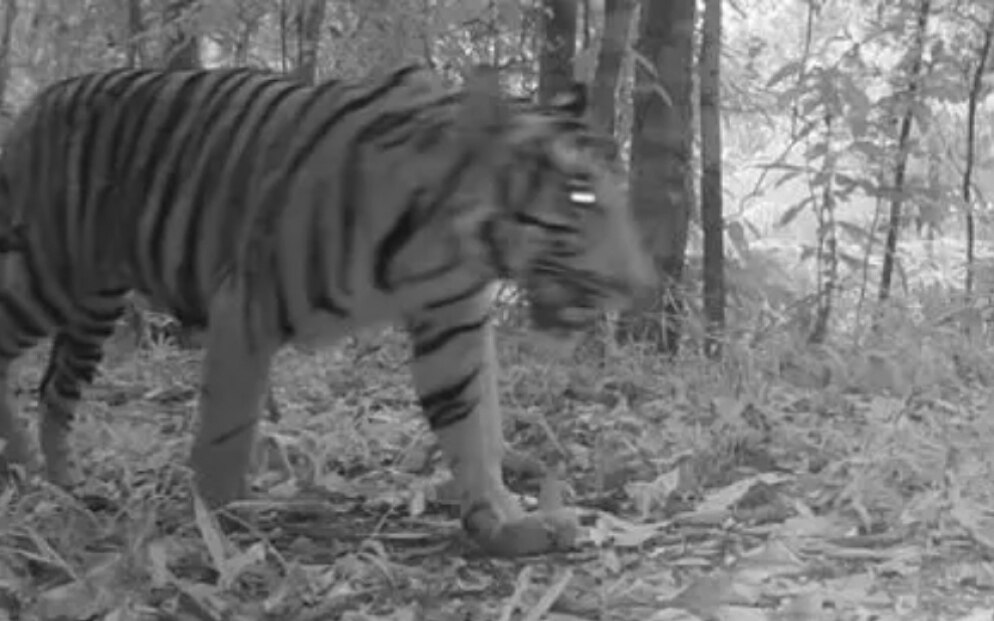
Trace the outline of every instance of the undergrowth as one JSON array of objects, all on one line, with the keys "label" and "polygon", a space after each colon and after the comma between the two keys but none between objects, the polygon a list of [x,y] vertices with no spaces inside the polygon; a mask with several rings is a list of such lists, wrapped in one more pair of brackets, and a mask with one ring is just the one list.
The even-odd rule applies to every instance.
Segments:
[{"label": "undergrowth", "polygon": [[[217,517],[192,500],[185,461],[195,410],[200,353],[161,345],[136,350],[125,337],[111,343],[102,374],[82,405],[73,437],[83,481],[72,495],[12,473],[0,496],[0,619],[573,619],[972,619],[993,605],[994,571],[987,560],[994,549],[991,390],[994,368],[985,331],[896,313],[884,318],[876,337],[815,347],[783,330],[759,341],[729,342],[718,363],[687,353],[669,361],[635,348],[550,352],[525,331],[504,326],[499,336],[506,435],[516,450],[544,461],[550,472],[542,481],[511,479],[530,506],[551,494],[580,509],[585,534],[576,552],[551,558],[506,561],[484,558],[464,539],[430,435],[419,417],[406,366],[407,346],[397,333],[362,335],[328,351],[282,351],[273,368],[282,420],[264,423],[253,480],[256,497]],[[12,394],[31,422],[44,349],[20,362]]]}]

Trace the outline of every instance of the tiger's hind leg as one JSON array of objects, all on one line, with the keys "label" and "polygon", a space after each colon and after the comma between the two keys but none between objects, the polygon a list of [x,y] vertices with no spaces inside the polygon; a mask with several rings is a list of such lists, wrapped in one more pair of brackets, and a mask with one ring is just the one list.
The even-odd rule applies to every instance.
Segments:
[{"label": "tiger's hind leg", "polygon": [[488,318],[488,299],[481,295],[428,312],[408,322],[413,345],[412,374],[423,410],[445,456],[459,491],[463,526],[469,535],[488,553],[501,556],[521,556],[571,548],[577,536],[577,525],[572,513],[545,511],[525,512],[503,482],[502,461],[505,448],[498,397],[498,372],[493,330]]},{"label": "tiger's hind leg", "polygon": [[71,487],[74,482],[73,463],[69,437],[76,410],[84,385],[92,384],[103,355],[103,345],[113,332],[117,321],[125,311],[126,301],[123,291],[110,291],[91,299],[79,307],[70,321],[59,329],[54,338],[46,369],[39,387],[41,416],[39,431],[39,441],[45,461],[46,475],[50,481],[63,487]]},{"label": "tiger's hind leg", "polygon": [[[199,408],[199,419],[191,454],[191,462],[198,490],[209,506],[216,507],[244,496],[246,492],[246,480],[253,454],[256,432],[267,394],[270,362],[280,344],[278,338],[246,325],[247,315],[243,310],[243,292],[229,279],[221,285],[210,306]],[[253,339],[246,338],[251,332]]]}]

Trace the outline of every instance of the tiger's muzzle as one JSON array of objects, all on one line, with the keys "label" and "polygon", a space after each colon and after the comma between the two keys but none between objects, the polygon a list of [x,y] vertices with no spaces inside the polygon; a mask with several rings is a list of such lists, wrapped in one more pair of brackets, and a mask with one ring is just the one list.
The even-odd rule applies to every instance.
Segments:
[{"label": "tiger's muzzle", "polygon": [[571,272],[553,275],[549,273],[536,274],[528,286],[527,297],[529,304],[531,321],[538,330],[553,332],[574,332],[590,326],[607,311],[623,310],[630,305],[637,291],[631,284],[620,280],[608,279],[591,273]]}]

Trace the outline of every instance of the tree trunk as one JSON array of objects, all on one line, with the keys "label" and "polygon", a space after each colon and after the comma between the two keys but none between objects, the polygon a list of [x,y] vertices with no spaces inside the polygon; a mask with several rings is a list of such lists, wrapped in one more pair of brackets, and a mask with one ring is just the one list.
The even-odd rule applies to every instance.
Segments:
[{"label": "tree trunk", "polygon": [[975,223],[973,211],[971,190],[973,169],[975,164],[976,134],[976,113],[978,104],[984,89],[983,78],[994,35],[994,9],[991,9],[991,15],[984,33],[983,41],[979,51],[968,100],[967,140],[962,187],[962,195],[966,212],[966,265],[965,288],[967,303],[971,303],[974,285],[975,255]]},{"label": "tree trunk", "polygon": [[540,102],[547,102],[557,94],[569,88],[573,81],[573,60],[575,55],[577,27],[577,9],[575,0],[544,0],[542,16],[542,32],[539,60],[539,85],[538,90]]},{"label": "tree trunk", "polygon": [[591,4],[591,0],[580,0],[581,4],[581,26],[580,28],[581,50],[588,50],[591,44],[591,37],[592,23],[591,15],[592,9]]},{"label": "tree trunk", "polygon": [[693,36],[696,0],[642,0],[637,51],[634,109],[630,192],[634,211],[661,278],[659,290],[637,301],[633,309],[623,314],[619,321],[618,334],[621,342],[644,341],[654,344],[658,351],[674,355],[678,350],[680,333],[679,321],[684,308],[680,286],[685,260],[689,219],[693,196],[693,106],[692,102]]},{"label": "tree trunk", "polygon": [[297,66],[295,72],[297,78],[308,84],[315,84],[317,69],[317,56],[320,40],[321,28],[325,18],[326,6],[326,0],[303,0],[298,8],[297,19],[297,35],[298,51]]},{"label": "tree trunk", "polygon": [[126,46],[126,63],[128,67],[133,68],[141,67],[145,65],[145,59],[144,46],[141,38],[144,31],[143,14],[140,0],[127,0],[128,22],[128,36]]},{"label": "tree trunk", "polygon": [[171,0],[166,7],[164,14],[164,19],[166,34],[162,57],[162,64],[168,70],[196,69],[201,67],[199,38],[195,31],[195,25],[194,13],[199,10],[199,2],[195,0]]},{"label": "tree trunk", "polygon": [[907,94],[905,101],[905,108],[899,132],[897,157],[894,175],[894,192],[890,207],[890,214],[885,245],[879,293],[878,298],[880,302],[884,302],[889,298],[897,246],[897,240],[901,222],[901,215],[911,127],[913,120],[913,107],[916,100],[923,66],[924,43],[930,9],[930,0],[921,0],[919,10],[913,62],[909,72]]},{"label": "tree trunk", "polygon": [[[5,0],[4,7],[3,29],[0,35],[0,112],[6,110],[5,104],[4,106],[6,90],[9,80],[11,64],[11,46],[13,26],[18,13],[18,8],[16,0]],[[6,123],[4,123],[4,131],[6,128]]]},{"label": "tree trunk", "polygon": [[833,192],[834,175],[836,171],[836,155],[834,149],[834,136],[833,119],[830,112],[826,112],[824,119],[826,152],[822,169],[822,173],[825,179],[821,203],[817,209],[817,256],[818,271],[817,294],[817,306],[812,328],[808,336],[808,342],[812,344],[821,344],[827,339],[833,301],[838,279],[838,250],[835,211],[835,198]]},{"label": "tree trunk", "polygon": [[605,0],[605,18],[592,88],[591,107],[594,122],[609,133],[614,133],[616,121],[616,96],[621,67],[628,48],[631,23],[636,0]]},{"label": "tree trunk", "polygon": [[251,44],[252,38],[259,28],[259,19],[253,18],[243,18],[233,54],[235,66],[244,66],[248,64],[248,57]]},{"label": "tree trunk", "polygon": [[721,338],[725,325],[725,303],[722,183],[720,93],[721,5],[721,0],[706,0],[703,22],[703,32],[700,62],[700,125],[702,170],[701,187],[701,207],[704,244],[703,253],[703,303],[707,326],[705,354],[714,358],[721,355]]},{"label": "tree trunk", "polygon": [[[604,21],[590,93],[590,114],[593,124],[609,134],[614,134],[617,116],[618,86],[622,67],[628,50],[632,19],[636,0],[606,0],[604,8]],[[606,315],[585,333],[576,349],[576,354],[588,360],[595,358],[603,361],[607,353],[616,347],[611,325],[611,318]],[[589,1],[584,3],[585,11],[589,11]]]}]

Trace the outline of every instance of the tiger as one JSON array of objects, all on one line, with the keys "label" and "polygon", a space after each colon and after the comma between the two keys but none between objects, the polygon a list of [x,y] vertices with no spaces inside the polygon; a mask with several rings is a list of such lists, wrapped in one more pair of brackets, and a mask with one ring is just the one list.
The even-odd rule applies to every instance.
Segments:
[{"label": "tiger", "polygon": [[189,70],[115,69],[67,78],[42,90],[13,123],[0,158],[0,382],[9,383],[10,365],[28,348],[52,336],[47,366],[38,387],[40,464],[7,396],[0,401],[0,438],[6,442],[6,458],[71,489],[74,477],[69,435],[76,407],[99,367],[104,344],[134,291],[185,323],[205,330],[197,419],[188,459],[196,493],[216,509],[249,494],[248,471],[274,354],[283,346],[327,347],[362,328],[395,325],[405,331],[412,347],[410,369],[420,407],[443,452],[459,495],[462,530],[485,552],[499,556],[533,554],[571,547],[577,535],[575,519],[552,510],[527,511],[504,484],[500,466],[504,449],[491,305],[496,282],[512,281],[525,293],[534,329],[558,336],[574,333],[608,310],[624,308],[653,279],[653,269],[632,218],[617,142],[588,122],[586,87],[577,82],[546,103],[526,105],[502,92],[496,69],[479,65],[455,88],[427,66],[407,64],[354,79],[335,79],[311,86],[278,74],[243,67]]}]

